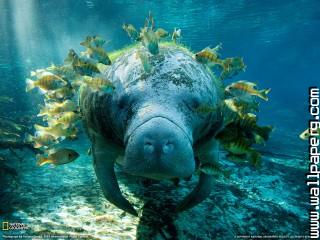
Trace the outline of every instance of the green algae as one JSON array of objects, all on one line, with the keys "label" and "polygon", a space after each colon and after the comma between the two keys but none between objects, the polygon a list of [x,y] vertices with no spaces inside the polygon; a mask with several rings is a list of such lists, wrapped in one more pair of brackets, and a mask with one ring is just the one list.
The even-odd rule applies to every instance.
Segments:
[{"label": "green algae", "polygon": [[[143,46],[139,43],[133,43],[122,48],[108,53],[109,57],[112,62],[116,61],[118,58],[122,56],[126,53],[135,48],[140,48],[138,47]],[[181,44],[179,44],[172,42],[166,41],[164,42],[160,42],[159,44],[160,48],[176,47],[177,49],[182,50],[189,54],[189,55],[193,55],[193,52],[188,47]]]},{"label": "green algae", "polygon": [[129,45],[117,50],[113,51],[108,54],[111,61],[112,62],[116,61],[118,58],[122,56],[130,50],[135,48],[139,46],[139,45],[140,44],[137,43]]}]

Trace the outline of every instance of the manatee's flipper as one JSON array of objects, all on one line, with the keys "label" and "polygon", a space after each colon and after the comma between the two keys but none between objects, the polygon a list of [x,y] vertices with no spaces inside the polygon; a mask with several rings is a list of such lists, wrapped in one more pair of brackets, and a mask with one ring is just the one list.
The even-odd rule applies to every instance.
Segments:
[{"label": "manatee's flipper", "polygon": [[93,149],[94,167],[96,174],[104,195],[108,201],[112,203],[119,208],[135,216],[139,216],[135,210],[128,200],[123,197],[118,184],[114,170],[114,166],[115,160],[118,156],[119,153],[110,145],[104,141],[99,138],[94,138]]},{"label": "manatee's flipper", "polygon": [[[191,208],[200,203],[207,198],[210,194],[215,182],[215,175],[209,175],[203,172],[201,172],[199,177],[199,181],[196,187],[190,194],[186,196],[184,200],[177,206],[176,211],[180,212]],[[213,138],[211,140],[201,146],[197,149],[197,153],[201,163],[208,163],[218,161],[219,155],[219,145],[218,141]]]}]

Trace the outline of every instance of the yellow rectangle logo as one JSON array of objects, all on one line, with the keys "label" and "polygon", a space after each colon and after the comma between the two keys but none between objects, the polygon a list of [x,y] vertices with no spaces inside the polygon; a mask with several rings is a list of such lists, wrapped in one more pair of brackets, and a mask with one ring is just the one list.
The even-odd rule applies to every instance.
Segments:
[{"label": "yellow rectangle logo", "polygon": [[2,230],[6,231],[9,230],[9,222],[3,222],[2,225]]}]

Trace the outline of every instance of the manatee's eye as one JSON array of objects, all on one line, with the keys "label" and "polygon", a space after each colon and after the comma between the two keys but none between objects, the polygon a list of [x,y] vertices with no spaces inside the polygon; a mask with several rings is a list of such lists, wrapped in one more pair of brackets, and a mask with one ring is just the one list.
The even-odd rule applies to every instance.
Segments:
[{"label": "manatee's eye", "polygon": [[132,99],[129,95],[125,94],[126,95],[121,96],[119,100],[118,101],[118,107],[121,109],[123,109],[129,106],[131,101],[132,101]]},{"label": "manatee's eye", "polygon": [[199,98],[195,97],[191,97],[189,100],[185,101],[186,104],[188,108],[192,110],[197,109],[200,105],[201,103]]},{"label": "manatee's eye", "polygon": [[200,105],[201,104],[200,99],[195,97],[195,99],[194,97],[191,101],[191,104],[194,109],[198,108]]}]

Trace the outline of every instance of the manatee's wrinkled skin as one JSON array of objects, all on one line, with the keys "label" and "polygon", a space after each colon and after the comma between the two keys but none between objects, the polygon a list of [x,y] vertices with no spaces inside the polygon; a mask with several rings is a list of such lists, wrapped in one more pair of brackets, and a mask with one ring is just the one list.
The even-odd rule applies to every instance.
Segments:
[{"label": "manatee's wrinkled skin", "polygon": [[[218,107],[221,100],[221,88],[207,68],[195,61],[190,52],[185,49],[174,46],[160,46],[158,55],[153,56],[143,47],[137,46],[118,58],[105,73],[105,77],[114,83],[115,90],[112,94],[100,92],[94,92],[87,87],[83,87],[80,96],[80,104],[85,128],[91,140],[96,174],[106,198],[120,208],[136,216],[137,214],[133,207],[121,194],[114,172],[114,163],[118,162],[123,166],[123,170],[134,175],[155,179],[168,179],[189,177],[195,172],[197,158],[202,162],[209,162],[218,157],[218,145],[213,136],[221,122],[221,114]],[[199,183],[190,195],[178,206],[177,210],[181,211],[196,205],[208,196],[213,182],[213,176],[200,173]],[[150,73],[145,73],[139,54],[148,54],[152,68]],[[195,110],[201,105],[206,105],[216,107],[218,111],[207,114],[201,114]]]}]

